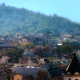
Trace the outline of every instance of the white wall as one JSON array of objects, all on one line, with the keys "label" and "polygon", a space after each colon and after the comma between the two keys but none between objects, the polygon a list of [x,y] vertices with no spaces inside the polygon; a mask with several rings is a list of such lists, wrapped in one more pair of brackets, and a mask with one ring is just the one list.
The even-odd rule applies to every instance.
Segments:
[{"label": "white wall", "polygon": [[31,75],[31,74],[35,77],[36,77],[36,73],[40,70],[43,71],[47,71],[47,68],[32,68],[20,67],[12,67],[12,72],[16,72],[14,71],[19,72],[24,75],[28,74],[26,75]]},{"label": "white wall", "polygon": [[72,80],[78,79],[77,80],[79,79],[80,80],[80,77],[64,77],[64,80],[69,80],[69,78]]}]

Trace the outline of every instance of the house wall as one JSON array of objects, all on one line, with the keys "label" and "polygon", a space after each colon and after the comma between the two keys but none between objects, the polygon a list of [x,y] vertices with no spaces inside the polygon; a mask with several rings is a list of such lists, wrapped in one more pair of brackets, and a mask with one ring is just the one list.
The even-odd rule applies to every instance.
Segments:
[{"label": "house wall", "polygon": [[21,75],[18,74],[14,76],[14,80],[22,80],[22,75]]},{"label": "house wall", "polygon": [[12,72],[16,72],[14,71],[19,72],[25,76],[27,73],[27,75],[31,75],[32,73],[33,77],[36,77],[36,73],[40,70],[43,71],[47,71],[47,68],[32,68],[20,67],[12,67]]},{"label": "house wall", "polygon": [[80,80],[80,76],[78,77],[64,77],[64,80],[69,80],[69,79],[73,80],[77,79],[78,80],[79,79]]}]

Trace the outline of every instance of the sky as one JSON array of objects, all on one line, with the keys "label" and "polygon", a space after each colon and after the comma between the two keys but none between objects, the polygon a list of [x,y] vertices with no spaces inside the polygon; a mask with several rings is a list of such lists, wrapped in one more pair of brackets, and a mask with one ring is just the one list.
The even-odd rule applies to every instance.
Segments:
[{"label": "sky", "polygon": [[40,11],[38,12],[43,13],[47,15],[52,15],[57,14],[59,16],[70,19],[72,21],[80,23],[80,0],[0,0],[0,3],[4,3],[3,2],[7,5],[12,6],[19,8],[25,8],[29,10],[31,10],[35,12],[36,12]]}]

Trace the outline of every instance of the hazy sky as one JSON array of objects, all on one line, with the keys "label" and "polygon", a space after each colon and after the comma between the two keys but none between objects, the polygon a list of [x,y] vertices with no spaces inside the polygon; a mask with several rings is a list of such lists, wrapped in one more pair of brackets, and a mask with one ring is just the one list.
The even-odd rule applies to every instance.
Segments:
[{"label": "hazy sky", "polygon": [[69,19],[73,21],[78,22],[80,23],[80,0],[0,0],[0,3],[4,2],[6,5],[14,6],[18,8],[24,8],[34,11],[38,12],[38,11],[42,13],[46,13],[44,14],[49,15],[58,14],[56,15],[61,16]]}]

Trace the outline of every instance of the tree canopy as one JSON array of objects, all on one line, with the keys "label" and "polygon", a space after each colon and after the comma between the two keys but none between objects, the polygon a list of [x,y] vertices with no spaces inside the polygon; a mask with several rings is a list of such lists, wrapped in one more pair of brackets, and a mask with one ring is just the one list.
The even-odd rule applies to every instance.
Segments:
[{"label": "tree canopy", "polygon": [[43,71],[39,70],[36,74],[37,75],[37,79],[40,80],[50,80],[50,76],[48,75],[47,71]]},{"label": "tree canopy", "polygon": [[30,48],[31,49],[35,47],[35,45],[33,43],[29,42],[24,45],[26,48]]},{"label": "tree canopy", "polygon": [[1,4],[0,7],[0,33],[2,34],[7,32],[15,34],[14,33],[22,32],[31,33],[47,33],[45,32],[51,33],[52,30],[54,33],[69,31],[67,30],[78,31],[80,28],[80,24],[78,23],[72,22],[66,18],[60,17],[56,15],[56,14],[52,16],[48,16],[44,14],[42,14],[38,12],[34,12],[23,8],[19,9],[14,7],[6,6],[5,4]]},{"label": "tree canopy", "polygon": [[50,48],[49,44],[46,44],[45,47],[46,49],[50,50]]},{"label": "tree canopy", "polygon": [[72,53],[73,52],[73,48],[69,45],[65,44],[61,47],[62,52],[67,53]]},{"label": "tree canopy", "polygon": [[16,56],[17,58],[22,57],[22,55],[24,51],[24,49],[20,48],[18,51],[14,50],[8,50],[6,54],[8,56]]}]

